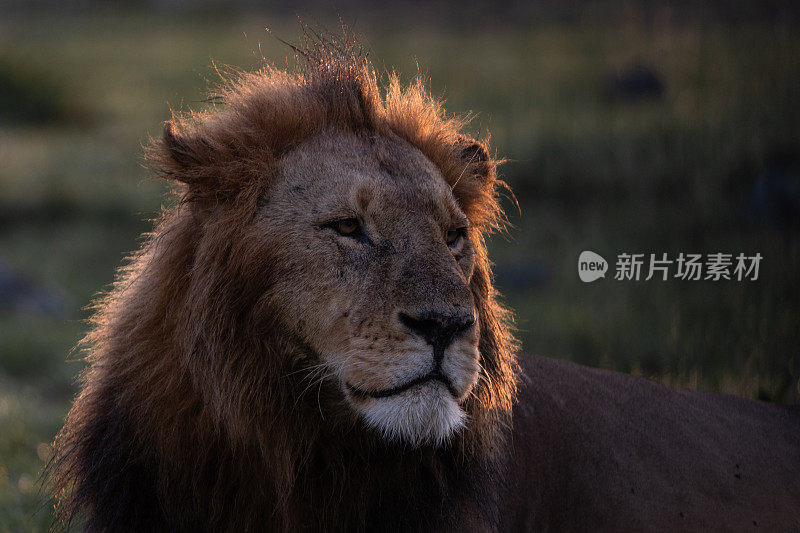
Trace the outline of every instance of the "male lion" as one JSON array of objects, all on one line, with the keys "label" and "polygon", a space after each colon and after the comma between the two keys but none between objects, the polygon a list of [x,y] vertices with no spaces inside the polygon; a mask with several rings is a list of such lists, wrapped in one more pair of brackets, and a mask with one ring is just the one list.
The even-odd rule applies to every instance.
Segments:
[{"label": "male lion", "polygon": [[178,203],[163,213],[155,229],[99,305],[87,341],[89,363],[82,390],[59,436],[50,471],[63,518],[83,520],[88,531],[441,530],[657,530],[764,527],[770,530],[800,528],[800,418],[796,409],[669,389],[639,379],[528,356],[520,361],[528,377],[521,381],[506,311],[497,303],[483,237],[504,220],[496,198],[496,162],[483,144],[460,133],[462,121],[447,117],[419,80],[404,89],[393,75],[383,97],[368,60],[341,43],[312,42],[300,51],[307,61],[296,75],[270,68],[238,76],[222,89],[222,108],[173,120],[148,152],[156,173],[175,182]]}]

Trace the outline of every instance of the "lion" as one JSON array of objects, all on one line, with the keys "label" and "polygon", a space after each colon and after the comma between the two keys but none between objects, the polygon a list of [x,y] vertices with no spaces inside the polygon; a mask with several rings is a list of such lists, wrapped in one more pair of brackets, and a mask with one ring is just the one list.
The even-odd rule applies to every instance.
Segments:
[{"label": "lion", "polygon": [[309,40],[297,50],[304,60],[294,74],[271,67],[231,75],[220,89],[216,104],[205,111],[173,116],[146,153],[155,174],[173,183],[176,201],[163,211],[145,243],[120,270],[113,288],[99,300],[85,341],[88,363],[80,392],[55,443],[49,475],[63,525],[81,521],[87,531],[361,531],[605,529],[679,529],[765,527],[775,530],[800,525],[800,418],[796,409],[668,389],[641,379],[518,354],[510,313],[499,303],[483,238],[506,223],[498,198],[503,185],[488,145],[464,133],[466,120],[448,115],[420,77],[405,87],[393,73],[383,89],[367,57],[349,41]]}]

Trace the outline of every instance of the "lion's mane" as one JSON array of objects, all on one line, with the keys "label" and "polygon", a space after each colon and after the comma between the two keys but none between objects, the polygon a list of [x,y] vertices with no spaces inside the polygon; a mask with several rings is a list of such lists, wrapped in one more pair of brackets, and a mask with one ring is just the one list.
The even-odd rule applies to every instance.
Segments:
[{"label": "lion's mane", "polygon": [[[351,41],[310,40],[297,49],[301,62],[293,75],[269,66],[252,73],[236,72],[227,76],[209,111],[174,117],[146,154],[156,174],[173,181],[177,201],[163,213],[142,248],[121,268],[113,288],[97,301],[89,332],[83,342],[89,364],[82,377],[82,389],[55,443],[56,454],[47,470],[63,521],[84,520],[87,530],[217,530],[398,528],[432,526],[442,517],[474,523],[494,517],[517,372],[507,313],[497,301],[483,235],[504,222],[497,195],[496,162],[483,145],[463,135],[464,120],[445,116],[441,103],[429,95],[421,77],[405,88],[393,73],[383,91],[369,62]],[[402,445],[385,443],[356,424],[334,387],[322,381],[311,394],[293,355],[307,347],[281,327],[281,320],[264,302],[270,279],[287,274],[272,270],[249,224],[284,152],[318,132],[332,130],[394,133],[416,147],[440,169],[474,228],[478,260],[471,285],[480,319],[480,353],[485,375],[466,406],[470,425],[445,448],[404,449]]]}]

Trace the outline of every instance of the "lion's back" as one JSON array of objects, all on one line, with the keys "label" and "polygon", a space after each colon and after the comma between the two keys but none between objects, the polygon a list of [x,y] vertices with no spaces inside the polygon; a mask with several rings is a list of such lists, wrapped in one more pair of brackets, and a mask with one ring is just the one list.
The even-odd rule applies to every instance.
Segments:
[{"label": "lion's back", "polygon": [[524,356],[519,359],[525,373],[514,415],[514,454],[510,468],[513,478],[511,486],[517,493],[513,522],[525,529],[617,529],[660,530],[716,528],[738,529],[760,525],[776,531],[800,527],[800,409],[720,395],[677,390],[640,378],[581,366],[562,361]]}]

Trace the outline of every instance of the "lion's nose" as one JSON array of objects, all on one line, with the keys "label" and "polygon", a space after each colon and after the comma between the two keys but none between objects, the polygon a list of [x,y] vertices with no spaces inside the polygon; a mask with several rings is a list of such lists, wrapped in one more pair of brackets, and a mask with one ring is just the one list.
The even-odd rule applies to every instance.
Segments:
[{"label": "lion's nose", "polygon": [[433,312],[425,312],[413,317],[403,312],[399,312],[399,319],[402,324],[421,337],[432,346],[437,365],[440,363],[444,351],[456,338],[474,325],[475,320],[472,315],[456,314],[448,314]]}]

